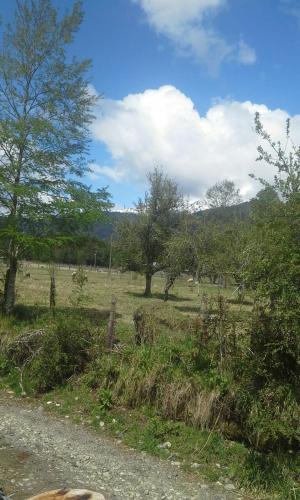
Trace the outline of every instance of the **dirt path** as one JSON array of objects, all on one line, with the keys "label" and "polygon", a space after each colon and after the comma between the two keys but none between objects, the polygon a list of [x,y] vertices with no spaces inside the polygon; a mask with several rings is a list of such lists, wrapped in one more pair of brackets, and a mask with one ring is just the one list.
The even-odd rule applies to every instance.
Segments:
[{"label": "dirt path", "polygon": [[65,420],[61,420],[45,414],[42,407],[36,407],[15,398],[4,393],[0,393],[0,486],[15,500],[24,500],[30,495],[53,488],[67,487],[85,487],[103,492],[108,500],[143,499],[174,499],[225,500],[241,498],[236,492],[225,491],[223,487],[211,486],[196,481],[183,473],[177,466],[129,449],[113,440]]}]

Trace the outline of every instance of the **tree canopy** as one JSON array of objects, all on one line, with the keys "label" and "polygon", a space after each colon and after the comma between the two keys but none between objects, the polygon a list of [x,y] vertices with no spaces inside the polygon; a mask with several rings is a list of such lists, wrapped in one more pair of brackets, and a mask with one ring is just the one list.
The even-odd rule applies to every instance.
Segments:
[{"label": "tree canopy", "polygon": [[144,274],[146,279],[145,296],[151,295],[151,280],[154,273],[160,270],[164,269],[165,265],[163,257],[166,243],[178,223],[179,211],[182,201],[182,197],[178,189],[177,184],[166,176],[160,170],[156,169],[148,175],[150,190],[145,196],[143,200],[139,200],[136,206],[137,216],[134,220],[127,220],[120,224],[117,229],[118,237],[118,250],[123,269],[138,271]]},{"label": "tree canopy", "polygon": [[226,207],[234,205],[241,203],[242,199],[240,195],[239,189],[235,186],[234,182],[229,180],[224,180],[215,184],[206,191],[205,201],[207,205],[211,208],[215,208]]},{"label": "tree canopy", "polygon": [[65,51],[79,27],[83,17],[81,2],[75,2],[71,10],[60,19],[50,0],[24,0],[17,3],[13,25],[8,25],[4,30],[0,54],[0,212],[6,216],[6,223],[1,235],[6,241],[6,254],[8,265],[5,288],[4,309],[8,313],[13,309],[17,263],[24,247],[33,244],[43,236],[41,229],[45,231],[45,236],[53,238],[55,234],[47,234],[47,221],[57,220],[58,233],[65,233],[75,222],[85,224],[95,220],[109,205],[106,189],[93,193],[79,179],[89,170],[86,159],[89,141],[89,125],[93,117],[92,112],[96,97],[90,92],[87,72],[90,67],[90,60],[70,60]]}]

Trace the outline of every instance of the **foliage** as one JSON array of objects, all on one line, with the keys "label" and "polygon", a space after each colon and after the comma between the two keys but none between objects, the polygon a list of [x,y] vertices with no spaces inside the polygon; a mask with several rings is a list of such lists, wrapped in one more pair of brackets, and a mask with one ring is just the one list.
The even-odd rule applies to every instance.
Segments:
[{"label": "foliage", "polygon": [[226,223],[200,218],[196,219],[193,214],[186,213],[181,219],[178,227],[165,246],[164,258],[166,263],[165,270],[167,275],[166,288],[173,285],[176,278],[183,272],[191,274],[198,283],[205,277],[209,277],[211,283],[222,283],[225,287],[230,283],[243,284],[243,274],[246,264],[246,251],[249,229],[248,224],[236,217],[231,221]]},{"label": "foliage", "polygon": [[239,190],[235,185],[233,181],[225,180],[217,183],[211,187],[206,191],[205,199],[205,203],[211,208],[227,207],[241,203],[242,199],[240,195]]},{"label": "foliage", "polygon": [[99,407],[101,410],[102,411],[107,411],[111,409],[113,405],[113,403],[112,392],[108,389],[101,389],[99,392],[99,403],[100,403]]},{"label": "foliage", "polygon": [[88,322],[78,321],[78,317],[72,317],[57,315],[56,319],[42,330],[35,332],[29,332],[27,336],[9,340],[4,348],[5,358],[9,363],[20,371],[25,368],[26,381],[25,385],[27,389],[39,392],[44,392],[64,383],[73,375],[82,371],[90,359],[93,334],[93,329]]},{"label": "foliage", "polygon": [[82,266],[79,266],[77,270],[72,273],[72,279],[74,286],[70,300],[71,304],[74,306],[81,306],[88,301],[89,297],[85,291],[86,286],[88,281],[88,278],[86,272]]},{"label": "foliage", "polygon": [[258,148],[259,155],[256,161],[262,161],[276,168],[277,171],[274,177],[273,185],[261,178],[259,180],[263,186],[274,189],[278,193],[281,195],[284,200],[288,200],[291,195],[296,194],[300,192],[300,146],[295,146],[292,141],[290,135],[290,119],[286,119],[286,129],[285,146],[280,141],[276,142],[272,139],[271,135],[266,131],[261,121],[260,114],[256,111],[255,118],[255,125],[257,134],[262,138],[268,149],[265,149],[261,144]]},{"label": "foliage", "polygon": [[85,158],[87,152],[89,135],[88,127],[92,119],[92,108],[96,100],[89,90],[86,74],[90,66],[89,60],[68,62],[66,51],[83,18],[80,2],[75,2],[71,12],[59,20],[57,13],[50,0],[25,0],[17,3],[14,24],[6,27],[3,37],[0,64],[0,209],[6,216],[0,237],[5,241],[5,251],[9,267],[6,277],[4,310],[9,314],[14,306],[15,284],[18,261],[23,250],[38,244],[53,245],[57,236],[66,234],[67,228],[72,231],[79,226],[88,224],[99,217],[109,206],[107,193],[104,188],[94,193],[86,186],[77,180],[88,171]]},{"label": "foliage", "polygon": [[245,434],[253,446],[259,449],[284,449],[300,447],[299,421],[300,411],[300,339],[299,335],[300,317],[299,313],[300,273],[300,242],[299,238],[300,202],[300,185],[298,181],[300,177],[299,148],[288,148],[289,138],[289,121],[286,130],[287,146],[283,147],[280,143],[275,143],[264,129],[257,113],[256,118],[256,130],[269,147],[267,151],[259,147],[259,160],[263,160],[279,169],[272,185],[262,180],[265,189],[259,193],[253,204],[251,238],[248,243],[247,260],[244,276],[247,283],[255,290],[256,300],[252,321],[249,327],[250,349],[245,358],[242,373],[242,383],[239,388],[238,409]]},{"label": "foliage", "polygon": [[37,244],[32,247],[24,249],[22,256],[23,256],[25,260],[43,262],[55,262],[60,264],[77,265],[82,265],[95,266],[108,267],[109,263],[110,245],[108,241],[98,239],[87,235],[76,234],[58,238],[54,247],[47,245],[39,245]]},{"label": "foliage", "polygon": [[151,295],[151,280],[154,273],[163,269],[165,265],[163,258],[165,245],[177,224],[178,224],[178,212],[181,202],[181,196],[178,191],[176,183],[170,179],[157,169],[148,175],[150,186],[150,194],[146,193],[144,200],[140,200],[137,204],[137,217],[133,220],[129,219],[118,225],[117,232],[117,249],[123,269],[138,271],[145,274],[146,280],[145,296]]},{"label": "foliage", "polygon": [[[258,331],[262,346],[248,345],[246,331],[243,336],[238,310],[220,302],[218,296],[214,301],[204,297],[198,307],[202,314],[189,316],[166,304],[144,306],[144,319],[155,332],[152,344],[135,345],[133,328],[127,324],[119,324],[117,335],[121,340],[117,350],[107,353],[102,347],[104,338],[97,327],[99,323],[88,323],[78,316],[65,318],[58,317],[44,325],[45,335],[41,343],[42,349],[26,370],[26,387],[41,392],[55,387],[56,393],[45,396],[45,401],[52,400],[60,403],[59,411],[89,420],[99,429],[99,416],[115,435],[123,435],[126,443],[166,458],[171,454],[180,455],[176,460],[201,463],[201,474],[205,473],[210,480],[217,481],[222,475],[247,486],[273,492],[284,490],[283,498],[289,498],[288,493],[297,482],[296,454],[287,452],[295,448],[299,416],[289,377],[289,366],[285,366],[286,387],[278,387],[282,366],[263,369],[260,352],[268,346],[267,327],[270,318],[265,318],[265,330],[258,330],[261,320],[253,321],[253,331]],[[14,367],[20,365],[20,361],[10,355],[11,359],[1,360],[2,372],[9,372],[11,386],[18,387],[19,371]],[[276,441],[282,451],[282,437],[287,445],[286,455],[270,452]],[[173,443],[170,451],[159,447],[165,440]],[[225,362],[220,366],[220,347],[227,346],[222,355]],[[76,406],[80,411],[70,412],[70,399]],[[251,445],[249,450],[241,443],[231,440],[247,441]],[[233,324],[238,335],[232,344]],[[263,381],[272,379],[273,383],[266,386]],[[218,432],[231,439],[226,441]],[[253,448],[258,448],[260,452],[253,453]],[[281,479],[281,485],[276,479],[277,474]],[[270,331],[274,332],[274,325],[270,325]]]}]

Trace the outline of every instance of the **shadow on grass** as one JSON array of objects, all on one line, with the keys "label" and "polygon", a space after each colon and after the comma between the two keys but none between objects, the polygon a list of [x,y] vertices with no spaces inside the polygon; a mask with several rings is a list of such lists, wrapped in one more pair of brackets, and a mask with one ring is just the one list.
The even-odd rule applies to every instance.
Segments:
[{"label": "shadow on grass", "polygon": [[237,305],[249,305],[249,306],[253,305],[253,301],[249,299],[240,300],[236,299],[229,299],[226,301],[230,304]]},{"label": "shadow on grass", "polygon": [[[151,299],[159,299],[163,301],[164,301],[164,294],[159,292],[155,292],[149,297],[145,297],[143,293],[128,291],[124,292],[128,295],[141,299],[146,299],[144,300]],[[169,297],[167,303],[170,302],[184,302],[191,301],[192,299],[188,297],[179,297],[175,295],[169,294]]]},{"label": "shadow on grass", "polygon": [[[107,309],[99,310],[94,308],[80,307],[67,306],[63,307],[55,307],[55,315],[61,315],[77,317],[81,319],[87,319],[91,321],[96,324],[109,318],[110,311]],[[36,305],[32,306],[17,304],[14,309],[13,316],[16,320],[21,321],[25,321],[34,322],[38,319],[49,317],[52,314],[49,307]],[[115,316],[119,317],[122,315],[118,314]]]},{"label": "shadow on grass", "polygon": [[181,312],[194,313],[199,314],[200,310],[200,303],[199,305],[191,306],[175,306],[176,309]]}]

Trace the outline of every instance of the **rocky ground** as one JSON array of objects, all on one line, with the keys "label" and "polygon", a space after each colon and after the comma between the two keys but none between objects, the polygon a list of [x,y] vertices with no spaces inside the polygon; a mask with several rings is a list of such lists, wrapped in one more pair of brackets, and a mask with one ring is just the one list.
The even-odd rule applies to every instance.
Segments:
[{"label": "rocky ground", "polygon": [[242,498],[229,483],[222,485],[208,485],[181,471],[177,463],[172,464],[129,449],[111,438],[105,437],[91,430],[62,419],[47,415],[42,408],[4,393],[0,393],[0,485],[8,495],[12,495],[13,500],[24,500],[30,496],[49,489],[64,487],[88,488],[103,493],[108,500],[143,499],[174,499],[225,500]]}]

